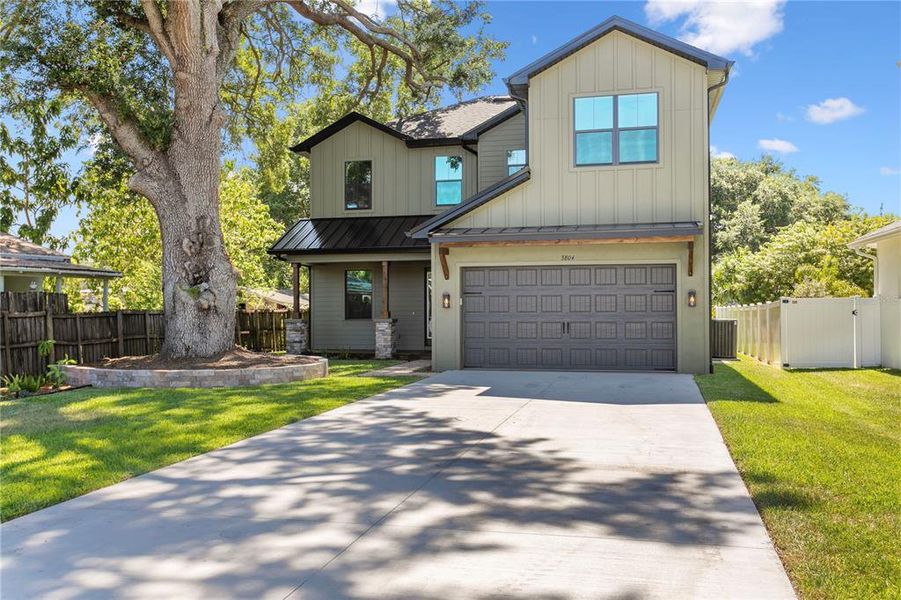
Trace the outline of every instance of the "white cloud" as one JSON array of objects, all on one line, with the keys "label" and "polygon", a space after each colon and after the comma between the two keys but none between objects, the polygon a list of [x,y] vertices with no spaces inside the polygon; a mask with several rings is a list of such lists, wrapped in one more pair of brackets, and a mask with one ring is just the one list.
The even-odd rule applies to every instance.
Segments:
[{"label": "white cloud", "polygon": [[776,119],[781,122],[792,122],[795,120],[794,117],[785,114],[780,111],[776,115]]},{"label": "white cloud", "polygon": [[829,124],[863,114],[865,110],[864,108],[856,105],[846,97],[838,97],[824,100],[818,104],[808,105],[806,108],[806,116],[807,120],[819,124]]},{"label": "white cloud", "polygon": [[718,147],[714,145],[710,145],[710,154],[712,158],[731,158],[733,159],[737,158],[735,154],[727,151],[720,151]]},{"label": "white cloud", "polygon": [[684,18],[680,30],[679,38],[683,41],[714,53],[727,55],[736,51],[751,57],[755,45],[781,32],[783,28],[783,8],[786,0],[757,0],[753,2],[715,2],[700,0],[648,0],[645,5],[645,13],[652,26]]},{"label": "white cloud", "polygon": [[393,11],[397,4],[396,0],[358,0],[355,5],[358,11],[373,17],[384,17],[389,13]]},{"label": "white cloud", "polygon": [[879,169],[880,175],[886,176],[890,176],[901,175],[901,168],[888,167],[884,166]]},{"label": "white cloud", "polygon": [[781,153],[792,153],[800,151],[794,144],[788,141],[775,138],[770,139],[759,139],[758,144],[759,148],[763,150]]},{"label": "white cloud", "polygon": [[538,41],[538,39],[536,35],[532,34],[531,37],[531,43],[534,45],[536,45]]}]

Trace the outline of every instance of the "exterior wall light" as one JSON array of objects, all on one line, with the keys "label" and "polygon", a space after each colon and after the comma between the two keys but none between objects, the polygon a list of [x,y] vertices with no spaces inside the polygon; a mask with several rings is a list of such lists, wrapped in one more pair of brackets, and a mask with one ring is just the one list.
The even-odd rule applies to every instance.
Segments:
[{"label": "exterior wall light", "polygon": [[451,305],[451,298],[449,293],[445,291],[442,295],[442,307],[446,309],[449,309]]},{"label": "exterior wall light", "polygon": [[694,290],[689,290],[688,293],[687,302],[689,307],[695,307],[697,302],[697,298],[696,291]]},{"label": "exterior wall light", "polygon": [[37,289],[38,285],[37,280],[32,279],[29,284],[29,288],[31,291],[35,291]]}]

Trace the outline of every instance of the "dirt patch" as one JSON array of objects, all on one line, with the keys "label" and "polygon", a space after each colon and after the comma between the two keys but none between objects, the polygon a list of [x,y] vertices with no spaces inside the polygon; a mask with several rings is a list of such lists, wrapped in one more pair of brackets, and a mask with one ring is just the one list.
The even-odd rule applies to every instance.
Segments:
[{"label": "dirt patch", "polygon": [[158,355],[112,358],[87,366],[114,369],[157,370],[235,369],[262,367],[273,367],[312,363],[316,361],[316,357],[274,354],[259,352],[253,352],[238,348],[209,358],[188,358],[174,359],[164,358]]}]

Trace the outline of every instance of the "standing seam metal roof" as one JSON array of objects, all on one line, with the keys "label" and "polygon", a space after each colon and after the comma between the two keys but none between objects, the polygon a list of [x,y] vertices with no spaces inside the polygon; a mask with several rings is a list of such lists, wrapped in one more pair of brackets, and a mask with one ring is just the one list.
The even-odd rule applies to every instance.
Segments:
[{"label": "standing seam metal roof", "polygon": [[312,254],[382,251],[428,250],[429,245],[427,240],[412,239],[406,236],[407,231],[430,219],[434,215],[416,215],[410,216],[364,217],[336,217],[299,220],[267,251],[271,254]]}]

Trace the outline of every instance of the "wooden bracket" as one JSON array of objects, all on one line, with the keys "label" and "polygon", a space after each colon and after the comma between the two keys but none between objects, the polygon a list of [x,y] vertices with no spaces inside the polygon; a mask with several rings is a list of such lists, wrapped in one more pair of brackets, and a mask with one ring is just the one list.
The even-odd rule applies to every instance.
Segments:
[{"label": "wooden bracket", "polygon": [[690,240],[687,244],[688,248],[688,276],[693,276],[694,251],[694,242]]},{"label": "wooden bracket", "polygon": [[445,280],[449,280],[449,267],[447,261],[447,257],[450,251],[449,248],[443,246],[439,246],[438,253],[443,275]]}]

